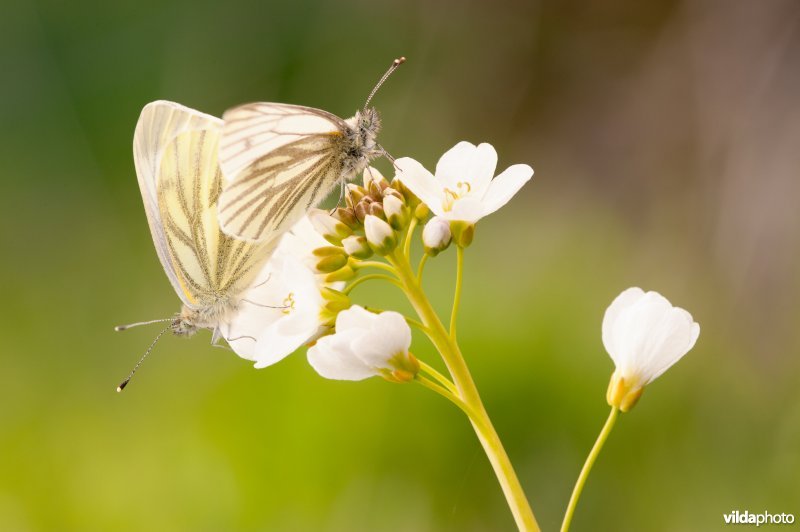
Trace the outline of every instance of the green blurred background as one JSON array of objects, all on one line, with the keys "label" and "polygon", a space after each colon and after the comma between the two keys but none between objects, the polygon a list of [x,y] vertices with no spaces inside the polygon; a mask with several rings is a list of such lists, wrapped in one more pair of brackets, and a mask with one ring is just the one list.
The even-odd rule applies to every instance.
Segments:
[{"label": "green blurred background", "polygon": [[[634,285],[657,290],[693,313],[703,330],[694,351],[648,389],[635,411],[622,417],[590,479],[574,522],[574,530],[711,530],[723,527],[722,514],[735,510],[800,513],[800,303],[800,175],[800,5],[792,1],[517,2],[193,1],[80,2],[4,0],[0,25],[0,154],[3,196],[0,388],[0,531],[57,530],[484,531],[514,528],[504,498],[469,426],[458,410],[419,386],[324,381],[309,368],[302,351],[264,371],[207,344],[209,337],[165,338],[124,395],[113,391],[157,332],[143,328],[114,334],[115,324],[169,315],[180,307],[152,248],[133,167],[130,140],[141,107],[153,99],[171,99],[216,115],[235,104],[256,100],[306,104],[350,117],[394,56],[410,59],[375,98],[385,122],[380,141],[396,156],[411,155],[432,168],[440,154],[461,139],[492,142],[500,154],[500,169],[517,162],[531,163],[537,174],[508,207],[482,222],[468,255],[461,330],[462,345],[482,394],[544,529],[556,530],[578,471],[607,413],[604,394],[612,366],[599,338],[603,310],[622,289]],[[446,313],[453,283],[453,252],[431,262],[426,287]],[[404,308],[390,288],[358,289],[359,301]],[[423,359],[436,363],[433,351],[420,338],[412,348]]]}]

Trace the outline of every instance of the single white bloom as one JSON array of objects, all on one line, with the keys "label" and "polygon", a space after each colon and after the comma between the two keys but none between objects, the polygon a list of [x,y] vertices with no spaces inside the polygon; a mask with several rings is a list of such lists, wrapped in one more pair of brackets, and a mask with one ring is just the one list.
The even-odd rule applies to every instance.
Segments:
[{"label": "single white bloom", "polygon": [[307,265],[313,259],[312,250],[327,245],[326,241],[316,232],[308,218],[304,217],[284,235],[272,256],[264,266],[251,287],[243,294],[236,313],[221,329],[231,348],[242,358],[255,361],[255,368],[262,368],[274,364],[315,338],[324,331],[322,321],[325,302],[320,292],[323,287],[341,288],[344,283],[325,283],[322,276],[315,274]]},{"label": "single white bloom", "polygon": [[425,224],[422,234],[423,243],[426,252],[434,256],[449,246],[452,237],[451,232],[450,225],[443,217],[435,216]]},{"label": "single white bloom", "polygon": [[404,382],[412,379],[419,369],[418,361],[408,352],[411,341],[411,333],[410,328],[401,314],[390,311],[375,314],[355,305],[339,313],[336,320],[336,334],[320,338],[314,346],[309,349],[307,354],[309,362],[320,375],[326,378],[340,380],[361,380],[377,375],[398,382]]},{"label": "single white bloom", "polygon": [[606,310],[602,327],[602,337],[604,345],[616,366],[609,388],[608,397],[609,403],[620,407],[623,412],[633,406],[641,393],[642,388],[658,377],[687,353],[694,345],[699,335],[700,327],[686,310],[672,306],[670,302],[658,293],[651,291],[646,293],[637,286],[622,292]]},{"label": "single white bloom", "polygon": [[374,215],[370,215],[365,216],[364,227],[367,240],[377,254],[384,255],[392,251],[397,246],[397,238],[391,226],[385,221]]},{"label": "single white bloom", "polygon": [[490,144],[484,143],[477,146],[462,140],[441,157],[436,167],[435,177],[414,159],[405,157],[396,160],[395,165],[398,169],[397,178],[437,215],[449,221],[463,221],[473,224],[485,216],[494,212],[506,204],[533,175],[533,169],[525,164],[517,164],[508,168],[499,175],[493,178],[497,163],[497,155],[495,150]]}]

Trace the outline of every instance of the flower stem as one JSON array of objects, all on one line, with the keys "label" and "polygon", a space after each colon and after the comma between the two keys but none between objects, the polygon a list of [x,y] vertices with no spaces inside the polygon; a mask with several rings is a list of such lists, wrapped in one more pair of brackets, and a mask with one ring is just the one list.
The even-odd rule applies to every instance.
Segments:
[{"label": "flower stem", "polygon": [[343,289],[343,294],[349,294],[355,287],[364,282],[371,280],[383,280],[388,282],[402,289],[402,285],[393,277],[387,275],[377,274],[369,274],[356,279]]},{"label": "flower stem", "polygon": [[393,274],[397,275],[395,268],[390,265],[383,262],[377,261],[361,261],[354,263],[354,268],[357,270],[370,267],[383,270]]},{"label": "flower stem", "polygon": [[433,377],[441,384],[451,392],[454,393],[458,393],[453,383],[446,377],[434,368],[429,365],[421,360],[418,361],[420,365],[421,369]]},{"label": "flower stem", "polygon": [[424,253],[419,262],[417,273],[417,279],[418,283],[422,284],[422,277],[424,269],[424,267],[430,255],[428,253]]},{"label": "flower stem", "polygon": [[421,331],[427,335],[431,334],[430,333],[429,329],[423,324],[420,322],[416,320],[406,316],[405,319],[408,324],[417,328]]},{"label": "flower stem", "polygon": [[518,478],[486,411],[465,361],[457,343],[445,328],[422,289],[412,269],[407,257],[396,251],[386,257],[394,268],[410,302],[423,323],[430,331],[429,337],[442,356],[449,371],[453,378],[457,393],[453,395],[470,408],[465,410],[460,404],[455,403],[466,412],[497,477],[518,528],[523,531],[539,531],[538,525]]},{"label": "flower stem", "polygon": [[561,532],[566,532],[568,531],[580,496],[589,474],[601,450],[611,431],[614,426],[619,413],[618,407],[612,406],[611,411],[597,439],[586,460],[573,490],[561,527]]},{"label": "flower stem", "polygon": [[418,219],[416,217],[412,217],[405,237],[403,248],[403,253],[406,257],[410,257],[410,251],[411,243],[413,235],[418,223]]},{"label": "flower stem", "polygon": [[457,317],[460,304],[463,279],[463,268],[464,248],[460,246],[457,246],[457,261],[456,284],[450,320],[450,337],[454,343],[456,340],[456,331]]},{"label": "flower stem", "polygon": [[460,408],[469,418],[473,418],[475,414],[469,405],[465,403],[454,393],[448,390],[442,386],[422,375],[417,375],[415,379],[420,384],[444,397]]}]

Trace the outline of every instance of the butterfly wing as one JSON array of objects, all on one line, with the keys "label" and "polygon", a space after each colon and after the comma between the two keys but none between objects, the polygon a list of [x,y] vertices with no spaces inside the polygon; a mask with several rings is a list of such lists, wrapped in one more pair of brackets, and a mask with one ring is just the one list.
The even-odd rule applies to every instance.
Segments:
[{"label": "butterfly wing", "polygon": [[287,230],[310,208],[318,203],[340,178],[346,166],[352,129],[348,123],[332,114],[313,108],[285,104],[253,103],[234,108],[225,113],[220,155],[220,165],[228,182],[220,198],[219,211],[221,228],[228,234],[251,241],[265,241],[273,239]]},{"label": "butterfly wing", "polygon": [[257,245],[232,239],[220,231],[217,219],[217,202],[222,189],[223,180],[217,157],[222,121],[216,118],[170,102],[159,101],[149,104],[143,109],[134,138],[134,158],[148,220],[158,256],[175,290],[184,303],[193,308],[205,308],[225,298],[232,298],[246,288],[271,250],[271,245]]}]

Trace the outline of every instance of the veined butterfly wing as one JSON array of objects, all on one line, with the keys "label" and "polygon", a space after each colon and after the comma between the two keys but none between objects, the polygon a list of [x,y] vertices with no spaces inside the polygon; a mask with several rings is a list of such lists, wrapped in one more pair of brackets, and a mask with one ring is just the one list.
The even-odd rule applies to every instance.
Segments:
[{"label": "veined butterfly wing", "polygon": [[[134,156],[137,174],[154,243],[160,260],[176,292],[188,307],[198,310],[227,307],[251,283],[259,265],[269,256],[273,243],[254,244],[233,239],[220,231],[217,219],[217,204],[223,185],[223,178],[218,162],[218,147],[222,126],[222,120],[171,102],[158,101],[149,104],[143,109],[134,137]],[[199,327],[217,324],[198,323]],[[212,318],[215,312],[209,312],[207,317]]]},{"label": "veined butterfly wing", "polygon": [[347,121],[325,111],[297,105],[265,103],[253,103],[231,109],[223,115],[224,124],[220,154],[221,168],[228,181],[220,199],[219,211],[221,228],[228,234],[251,241],[265,241],[280,235],[288,229],[310,208],[316,205],[339,180],[348,178],[365,167],[369,159],[380,152],[375,145],[374,138],[379,126],[376,114],[373,110]]}]

